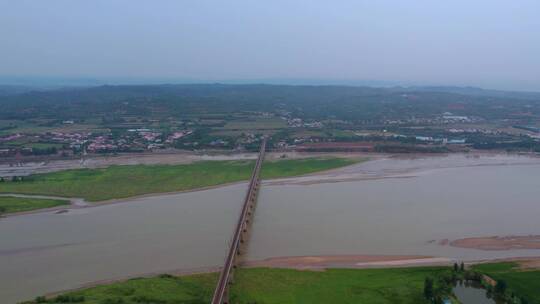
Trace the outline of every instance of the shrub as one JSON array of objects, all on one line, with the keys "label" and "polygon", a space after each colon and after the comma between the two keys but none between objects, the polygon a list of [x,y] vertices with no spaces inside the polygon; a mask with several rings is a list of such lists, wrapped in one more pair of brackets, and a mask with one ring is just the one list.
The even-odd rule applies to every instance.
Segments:
[{"label": "shrub", "polygon": [[43,296],[39,296],[35,298],[35,303],[47,303],[47,299]]},{"label": "shrub", "polygon": [[504,294],[507,288],[507,285],[505,281],[503,280],[498,280],[495,287],[495,292],[499,294]]},{"label": "shrub", "polygon": [[126,302],[121,298],[108,298],[106,299],[101,301],[101,304],[123,304]]},{"label": "shrub", "polygon": [[85,301],[85,297],[84,296],[68,295],[60,295],[56,297],[54,301],[60,303],[80,303]]}]

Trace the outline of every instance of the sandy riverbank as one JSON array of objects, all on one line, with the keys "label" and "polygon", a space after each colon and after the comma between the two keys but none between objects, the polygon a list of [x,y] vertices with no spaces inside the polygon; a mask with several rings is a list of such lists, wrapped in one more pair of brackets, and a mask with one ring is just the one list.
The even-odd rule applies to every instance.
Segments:
[{"label": "sandy riverbank", "polygon": [[0,217],[10,217],[31,214],[35,213],[54,212],[65,212],[70,209],[85,208],[91,205],[81,198],[69,198],[56,196],[38,195],[34,195],[11,193],[0,193],[0,197],[13,197],[26,198],[45,199],[58,200],[69,201],[69,205],[64,205],[48,208],[39,209],[26,211],[16,212],[4,214]]},{"label": "sandy riverbank", "polygon": [[[340,168],[333,169],[323,172],[318,172],[302,176],[281,178],[265,181],[265,185],[271,186],[278,185],[311,185],[323,183],[332,183],[387,179],[390,178],[413,178],[423,174],[428,174],[432,171],[444,169],[474,167],[497,166],[528,165],[540,165],[540,157],[532,155],[523,155],[499,153],[457,153],[453,154],[419,154],[369,155],[368,161]],[[416,160],[422,160],[421,163]]]},{"label": "sandy riverbank", "polygon": [[[376,255],[335,255],[331,256],[312,256],[290,257],[279,257],[256,261],[248,261],[243,263],[241,267],[254,267],[285,268],[302,270],[321,271],[331,268],[351,268],[358,269],[373,268],[396,267],[410,267],[451,265],[452,260],[445,258],[438,258],[422,256],[406,255],[398,256]],[[160,272],[147,273],[138,275],[121,277],[110,279],[91,282],[82,285],[76,288],[48,293],[46,297],[53,297],[63,293],[109,284],[120,282],[135,278],[143,278],[154,277],[163,274],[168,274],[178,276],[184,276],[205,273],[220,272],[222,267],[216,266],[189,269],[178,269]]]},{"label": "sandy riverbank", "polygon": [[[499,153],[438,154],[421,154],[393,155],[373,153],[353,153],[337,152],[333,153],[305,152],[294,152],[280,153],[274,152],[266,155],[269,161],[280,159],[286,154],[286,159],[296,159],[314,157],[343,157],[369,160],[344,167],[327,170],[299,176],[264,180],[262,184],[266,186],[287,185],[310,185],[322,183],[333,183],[394,178],[413,178],[420,174],[433,170],[449,168],[480,166],[496,166],[533,164],[540,165],[540,158],[520,155]],[[187,163],[199,160],[219,160],[248,159],[256,157],[256,154],[225,154],[209,155],[189,153],[179,153],[175,154],[147,154],[135,155],[131,158],[125,155],[110,157],[94,158],[83,166],[93,168],[117,164],[164,164]],[[69,200],[72,205],[3,215],[8,217],[45,212],[69,211],[71,209],[85,208],[118,203],[124,203],[144,198],[177,194],[191,192],[202,191],[239,184],[246,181],[240,181],[187,190],[159,193],[150,193],[131,197],[95,202],[88,202],[81,198],[58,197],[38,195],[2,194],[9,196],[18,196]],[[34,172],[63,170],[67,168],[49,163],[38,166],[40,169]],[[421,166],[413,165],[409,162],[402,160],[416,160],[424,159]],[[73,168],[78,168],[81,164],[75,164]]]},{"label": "sandy riverbank", "polygon": [[540,235],[528,235],[526,236],[500,236],[478,237],[473,237],[454,240],[448,243],[450,246],[462,248],[485,250],[503,250],[526,249],[540,249]]},{"label": "sandy riverbank", "polygon": [[[32,174],[53,172],[71,169],[92,168],[103,168],[114,165],[129,165],[186,164],[198,161],[213,160],[239,160],[256,159],[257,153],[218,151],[190,151],[175,150],[166,152],[150,153],[141,153],[110,155],[93,155],[82,158],[43,160],[38,160],[30,159],[26,161],[19,161],[12,159],[0,160],[0,176],[23,176]],[[422,154],[418,153],[404,154],[369,153],[365,152],[304,152],[289,151],[285,152],[268,152],[266,158],[268,160],[274,160],[283,158],[292,159],[315,157],[370,158],[371,159],[389,158],[406,159],[413,159],[429,157],[443,157],[450,154]],[[471,157],[504,155],[508,154],[497,151],[475,151],[466,154]],[[532,154],[526,154],[527,157],[538,157],[538,155]],[[522,154],[512,154],[515,155],[524,155]]]},{"label": "sandy riverbank", "polygon": [[[249,267],[253,268],[258,267],[281,268],[312,271],[322,271],[333,268],[346,268],[355,269],[378,268],[414,267],[437,266],[451,266],[455,261],[447,258],[407,255],[398,256],[378,255],[333,255],[329,256],[309,256],[287,257],[278,257],[255,261],[248,261],[243,263],[241,267]],[[179,269],[161,272],[156,272],[96,281],[84,284],[77,288],[53,292],[46,295],[48,297],[53,297],[65,293],[95,287],[101,285],[113,284],[135,278],[145,278],[154,277],[163,274],[168,274],[178,276],[185,276],[206,273],[219,272],[222,267],[214,266],[189,269]],[[519,268],[525,270],[535,270],[540,269],[540,257],[513,258],[473,261],[465,263],[469,266],[477,264],[500,262],[515,262]]]},{"label": "sandy riverbank", "polygon": [[247,261],[241,265],[245,267],[266,267],[279,268],[308,269],[343,268],[363,268],[386,267],[426,266],[429,265],[449,265],[453,260],[446,258],[442,258],[413,255],[330,255],[328,256],[308,256],[286,257],[278,257],[255,261]]},{"label": "sandy riverbank", "polygon": [[[24,162],[8,161],[0,162],[0,176],[24,176],[32,174],[55,172],[64,170],[90,168],[88,169],[105,168],[114,165],[170,165],[187,164],[199,161],[249,160],[253,160],[257,158],[257,153],[235,153],[215,152],[209,153],[201,152],[179,151],[178,152],[162,153],[154,153],[122,154],[114,156],[95,156],[76,159],[70,159],[43,161],[32,161]],[[296,159],[314,157],[332,157],[353,158],[364,157],[368,155],[372,158],[377,158],[386,156],[386,154],[372,153],[316,152],[269,152],[266,156],[266,160],[275,160],[284,158],[291,159]]]},{"label": "sandy riverbank", "polygon": [[203,191],[240,184],[248,182],[246,181],[237,181],[239,182],[234,182],[215,185],[179,191],[156,193],[151,193],[128,197],[126,198],[112,199],[103,201],[91,202],[87,201],[83,198],[72,198],[53,196],[10,193],[2,193],[0,196],[23,197],[31,198],[52,199],[66,200],[70,201],[70,206],[60,206],[49,208],[4,214],[3,217],[11,217],[31,214],[52,212],[61,213],[65,213],[72,209],[89,208],[107,205],[123,203],[128,203],[136,200],[160,196],[176,195],[178,194]]},{"label": "sandy riverbank", "polygon": [[[259,267],[284,268],[306,270],[321,270],[333,268],[351,268],[355,269],[376,268],[411,267],[434,266],[450,266],[459,261],[450,258],[408,255],[332,255],[328,256],[308,256],[286,257],[278,257],[255,261],[248,261],[242,264],[243,267]],[[508,262],[515,262],[520,269],[529,270],[540,269],[540,257],[511,257],[513,258],[493,259],[487,259],[464,262],[468,266],[487,263]]]}]

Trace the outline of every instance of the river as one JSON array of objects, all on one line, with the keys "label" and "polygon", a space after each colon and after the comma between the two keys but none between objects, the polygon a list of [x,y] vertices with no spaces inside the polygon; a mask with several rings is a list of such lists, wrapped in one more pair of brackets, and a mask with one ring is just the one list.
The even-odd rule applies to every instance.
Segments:
[{"label": "river", "polygon": [[[379,159],[332,172],[305,177],[264,182],[255,216],[248,257],[254,259],[283,256],[351,254],[424,255],[463,260],[540,255],[540,250],[485,251],[441,246],[437,241],[473,236],[540,234],[540,159],[504,155],[476,157],[452,155],[441,157]],[[77,209],[61,214],[46,212],[0,219],[0,298],[7,303],[28,299],[44,293],[74,288],[91,282],[180,269],[200,269],[221,264],[246,190],[246,183],[202,191],[141,198],[122,203]]]}]

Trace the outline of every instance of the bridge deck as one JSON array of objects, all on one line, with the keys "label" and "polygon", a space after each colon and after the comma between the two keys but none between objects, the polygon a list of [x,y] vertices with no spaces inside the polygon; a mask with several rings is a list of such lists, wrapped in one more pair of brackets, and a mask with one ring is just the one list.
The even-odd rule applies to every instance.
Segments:
[{"label": "bridge deck", "polygon": [[225,263],[220,275],[212,300],[211,304],[221,304],[228,303],[228,287],[231,281],[233,271],[237,257],[240,253],[240,246],[242,239],[242,234],[246,232],[252,212],[250,212],[253,208],[256,201],[259,181],[259,176],[265,152],[266,144],[266,139],[264,139],[262,143],[257,161],[250,180],[249,186],[239,218],[234,231],[233,237]]}]

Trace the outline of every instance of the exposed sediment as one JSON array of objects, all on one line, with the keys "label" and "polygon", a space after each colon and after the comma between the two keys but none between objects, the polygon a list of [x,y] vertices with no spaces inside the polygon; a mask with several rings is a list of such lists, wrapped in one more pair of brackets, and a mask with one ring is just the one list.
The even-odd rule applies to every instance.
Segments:
[{"label": "exposed sediment", "polygon": [[303,256],[277,257],[254,261],[245,262],[242,266],[249,267],[270,267],[281,268],[304,269],[348,268],[354,268],[387,267],[422,265],[432,265],[447,264],[452,261],[447,258],[439,258],[426,256],[412,255],[328,255],[326,256]]},{"label": "exposed sediment", "polygon": [[454,247],[467,248],[483,250],[504,250],[527,249],[540,249],[540,235],[529,235],[527,236],[500,236],[478,237],[465,238],[452,241],[449,244]]}]

